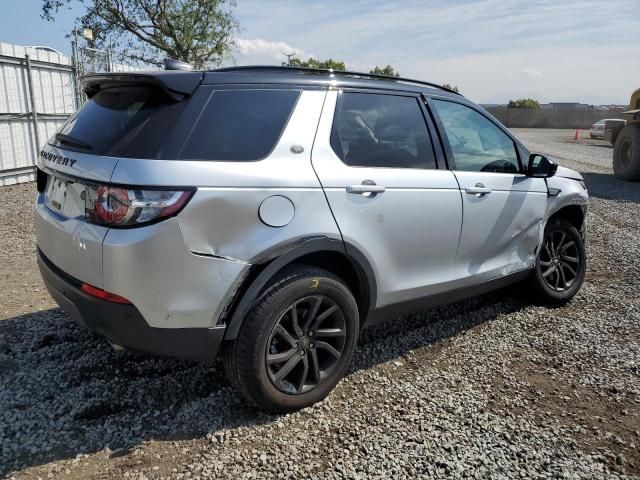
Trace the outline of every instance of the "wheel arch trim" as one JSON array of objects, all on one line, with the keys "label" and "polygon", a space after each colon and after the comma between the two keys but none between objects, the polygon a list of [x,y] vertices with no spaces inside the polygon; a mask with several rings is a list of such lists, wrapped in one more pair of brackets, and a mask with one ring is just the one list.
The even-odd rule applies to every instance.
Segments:
[{"label": "wheel arch trim", "polygon": [[260,292],[266,287],[275,274],[290,264],[303,257],[315,253],[330,252],[344,255],[346,259],[357,272],[362,286],[366,311],[360,313],[364,319],[375,306],[377,298],[377,283],[373,269],[364,254],[355,247],[345,243],[339,239],[324,237],[309,237],[290,244],[266,251],[250,261],[256,274],[249,274],[242,283],[231,301],[225,318],[226,328],[224,340],[232,340],[236,338],[246,316]]},{"label": "wheel arch trim", "polygon": [[[558,206],[549,212],[545,226],[548,224],[551,219],[560,217],[568,220],[576,227],[578,231],[581,231],[587,219],[587,205],[586,201],[579,201],[582,199],[575,199],[578,201],[570,202],[566,202]],[[579,217],[580,222],[576,222]]]}]

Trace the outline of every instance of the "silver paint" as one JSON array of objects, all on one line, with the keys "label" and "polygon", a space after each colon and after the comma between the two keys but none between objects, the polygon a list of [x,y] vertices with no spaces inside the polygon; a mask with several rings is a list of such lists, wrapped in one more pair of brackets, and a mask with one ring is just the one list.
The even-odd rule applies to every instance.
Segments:
[{"label": "silver paint", "polygon": [[[587,193],[579,183],[580,174],[560,167],[556,176],[547,180],[549,188],[560,190],[558,196],[548,197],[546,181],[512,174],[411,169],[348,167],[332,151],[329,140],[338,91],[304,90],[278,143],[269,157],[257,162],[225,162],[149,160],[92,156],[47,146],[44,151],[76,160],[65,165],[41,157],[40,166],[51,171],[95,181],[144,186],[199,187],[180,215],[155,224],[131,229],[110,229],[86,223],[82,218],[80,201],[73,200],[58,213],[46,206],[42,193],[36,205],[36,230],[39,248],[56,265],[75,278],[131,300],[151,326],[163,328],[209,327],[217,324],[256,258],[312,235],[344,240],[361,252],[370,262],[378,286],[377,307],[492,279],[532,266],[548,217],[567,205],[587,206]],[[287,206],[278,204],[284,197],[295,206],[295,216]]]},{"label": "silver paint", "polygon": [[132,302],[151,326],[161,328],[213,327],[230,299],[238,281],[249,267],[247,263],[193,254],[186,247],[176,217],[156,224],[136,229],[110,229],[103,242],[104,269],[104,290],[123,296]]},{"label": "silver paint", "polygon": [[54,264],[76,279],[100,288],[103,284],[102,267],[102,242],[107,233],[107,228],[85,222],[83,217],[68,218],[56,212],[45,205],[45,194],[39,194],[35,209],[35,225],[38,247]]},{"label": "silver paint", "polygon": [[274,195],[267,198],[260,204],[259,211],[259,216],[263,223],[272,227],[283,227],[290,223],[295,214],[295,208],[290,199],[282,195]]},{"label": "silver paint", "polygon": [[[367,257],[374,270],[378,284],[378,306],[394,303],[438,291],[438,284],[455,279],[454,263],[462,220],[462,198],[454,173],[449,171],[396,168],[349,167],[338,158],[330,146],[330,136],[337,95],[337,91],[329,91],[327,96],[312,155],[313,166],[322,184],[344,239],[362,251]],[[385,187],[385,191],[374,196],[347,192],[350,186],[362,185],[366,181]]]}]

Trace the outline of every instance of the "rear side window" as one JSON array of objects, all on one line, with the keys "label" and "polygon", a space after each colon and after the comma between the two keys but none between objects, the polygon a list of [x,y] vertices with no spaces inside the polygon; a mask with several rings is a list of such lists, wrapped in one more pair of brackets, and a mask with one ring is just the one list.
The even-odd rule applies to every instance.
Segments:
[{"label": "rear side window", "polygon": [[432,169],[436,168],[435,155],[425,120],[418,101],[415,97],[394,95],[346,92],[342,92],[335,114],[331,137],[331,144],[334,151],[343,162],[349,166],[360,167],[415,168]]},{"label": "rear side window", "polygon": [[[54,143],[62,147],[97,155],[116,156],[132,156],[144,158],[154,158],[166,131],[171,125],[171,119],[175,119],[178,110],[182,106],[165,98],[152,89],[141,87],[122,87],[106,89],[98,92],[62,127]],[[154,131],[145,142],[135,142],[131,145],[134,138],[150,129]]]},{"label": "rear side window", "polygon": [[197,122],[180,155],[182,159],[230,161],[255,161],[265,158],[275,146],[284,128],[300,94],[298,90],[219,90],[214,92]]}]

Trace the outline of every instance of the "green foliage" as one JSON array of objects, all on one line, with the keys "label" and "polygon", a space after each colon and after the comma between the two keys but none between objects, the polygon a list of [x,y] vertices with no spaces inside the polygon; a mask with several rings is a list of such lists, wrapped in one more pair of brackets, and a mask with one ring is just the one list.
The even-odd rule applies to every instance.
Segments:
[{"label": "green foliage", "polygon": [[218,65],[224,57],[230,56],[233,45],[233,38],[238,30],[238,23],[231,11],[235,4],[235,0],[42,0],[42,17],[51,21],[64,9],[70,8],[71,4],[78,3],[84,6],[86,12],[75,21],[80,26],[93,29],[95,39],[89,46],[105,49],[110,43],[119,58],[142,63],[161,65],[164,57],[168,56],[191,64],[196,68],[203,68]]},{"label": "green foliage", "polygon": [[344,62],[338,61],[332,59],[322,60],[315,59],[310,57],[308,60],[304,61],[294,57],[289,61],[289,66],[296,67],[300,67],[322,69],[346,70],[346,65]]},{"label": "green foliage", "polygon": [[395,70],[392,66],[388,65],[382,68],[378,66],[376,66],[368,73],[379,75],[383,75],[391,77],[400,77],[400,74],[397,72]]},{"label": "green foliage", "polygon": [[510,100],[508,103],[508,108],[518,108],[539,109],[540,105],[537,100],[529,98],[522,98],[524,99]]},{"label": "green foliage", "polygon": [[453,86],[447,83],[446,83],[442,86],[453,91],[457,93],[459,93],[459,90],[457,86]]}]

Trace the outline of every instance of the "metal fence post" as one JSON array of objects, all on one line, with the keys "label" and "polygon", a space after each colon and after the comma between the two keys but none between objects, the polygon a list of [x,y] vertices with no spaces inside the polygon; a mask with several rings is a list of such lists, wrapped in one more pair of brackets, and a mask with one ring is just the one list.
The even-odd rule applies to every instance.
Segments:
[{"label": "metal fence post", "polygon": [[74,40],[71,41],[72,47],[72,56],[73,76],[73,80],[75,109],[76,111],[80,108],[81,104],[81,97],[79,80],[80,72],[80,63],[78,43],[77,28],[75,28],[73,32],[74,36]]},{"label": "metal fence post", "polygon": [[26,62],[27,76],[27,80],[30,99],[31,107],[31,113],[34,132],[35,147],[34,154],[34,166],[37,162],[39,151],[41,146],[40,141],[38,125],[38,119],[37,108],[35,100],[33,81],[32,69],[31,62],[29,54],[25,54]]}]

